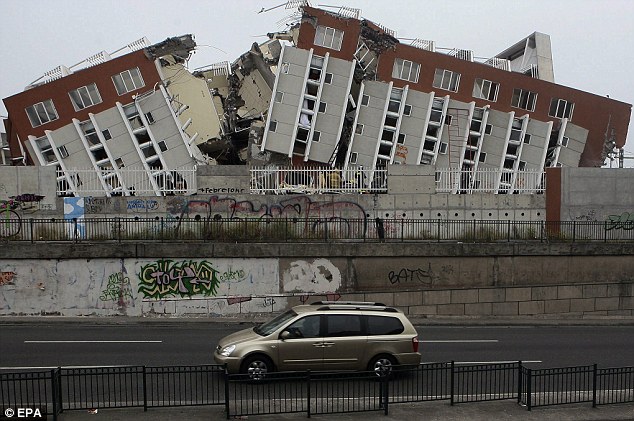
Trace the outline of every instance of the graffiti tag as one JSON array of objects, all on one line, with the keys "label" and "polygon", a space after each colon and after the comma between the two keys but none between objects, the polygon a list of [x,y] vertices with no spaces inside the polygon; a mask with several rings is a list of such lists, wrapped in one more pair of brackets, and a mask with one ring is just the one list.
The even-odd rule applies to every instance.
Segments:
[{"label": "graffiti tag", "polygon": [[109,276],[107,286],[101,293],[99,299],[103,301],[116,301],[123,302],[124,299],[128,298],[133,299],[130,279],[122,273],[116,273]]},{"label": "graffiti tag", "polygon": [[625,212],[620,215],[609,215],[605,223],[605,229],[610,230],[617,229],[630,230],[634,229],[634,213]]},{"label": "graffiti tag", "polygon": [[13,272],[0,272],[0,286],[4,285],[8,285],[13,283],[13,280],[16,274]]},{"label": "graffiti tag", "polygon": [[158,201],[154,200],[149,200],[135,199],[127,201],[127,209],[134,211],[157,210],[159,206]]},{"label": "graffiti tag", "polygon": [[389,271],[388,278],[391,284],[404,283],[413,282],[421,284],[425,286],[432,286],[434,279],[434,275],[430,262],[428,270],[416,269],[411,269],[403,268],[398,271]]},{"label": "graffiti tag", "polygon": [[214,296],[219,285],[218,272],[209,261],[196,262],[191,260],[178,262],[170,260],[159,260],[142,267],[139,274],[140,284],[138,291],[144,294],[144,298],[163,298],[171,296],[189,297],[195,295]]}]

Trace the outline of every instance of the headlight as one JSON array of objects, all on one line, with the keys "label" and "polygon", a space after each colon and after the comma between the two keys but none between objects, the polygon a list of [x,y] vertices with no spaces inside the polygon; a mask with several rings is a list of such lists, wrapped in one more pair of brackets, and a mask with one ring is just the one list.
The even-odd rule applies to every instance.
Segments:
[{"label": "headlight", "polygon": [[220,352],[221,355],[227,357],[229,357],[236,347],[236,345],[230,345],[228,346],[223,348]]}]

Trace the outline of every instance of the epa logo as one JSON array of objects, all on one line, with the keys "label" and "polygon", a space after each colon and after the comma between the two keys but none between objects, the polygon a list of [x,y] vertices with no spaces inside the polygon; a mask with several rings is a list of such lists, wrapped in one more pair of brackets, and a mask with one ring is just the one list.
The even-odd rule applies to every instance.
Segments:
[{"label": "epa logo", "polygon": [[12,417],[21,418],[30,418],[28,417],[37,418],[42,418],[41,412],[39,408],[31,409],[33,408],[18,408],[15,410],[12,408],[8,408],[4,411],[4,415],[8,418],[14,418]]}]

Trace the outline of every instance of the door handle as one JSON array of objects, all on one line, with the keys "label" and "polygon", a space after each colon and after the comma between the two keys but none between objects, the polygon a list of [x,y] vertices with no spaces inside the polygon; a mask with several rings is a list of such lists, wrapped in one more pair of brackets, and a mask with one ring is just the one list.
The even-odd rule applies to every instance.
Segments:
[{"label": "door handle", "polygon": [[333,342],[324,342],[323,345],[325,347],[330,347],[336,344]]},{"label": "door handle", "polygon": [[316,342],[318,343],[313,343],[312,346],[317,347],[325,347],[325,344],[322,342]]}]

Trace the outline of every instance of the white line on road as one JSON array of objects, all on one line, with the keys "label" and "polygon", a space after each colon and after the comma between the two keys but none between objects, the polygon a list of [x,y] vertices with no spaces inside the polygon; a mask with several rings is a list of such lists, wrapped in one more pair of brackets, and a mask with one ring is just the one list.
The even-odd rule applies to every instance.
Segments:
[{"label": "white line on road", "polygon": [[25,340],[24,343],[162,343],[161,340],[102,340],[33,340],[31,341]]},{"label": "white line on road", "polygon": [[[41,367],[33,366],[27,366],[23,367],[0,367],[0,370],[38,370],[53,369],[60,368],[59,366],[39,366]],[[61,366],[61,368],[69,369],[77,369],[98,368],[124,368],[129,366],[111,365],[98,365],[96,366]]]},{"label": "white line on road", "polygon": [[500,341],[498,340],[486,340],[482,339],[484,340],[419,340],[419,342],[424,343],[496,343]]}]

